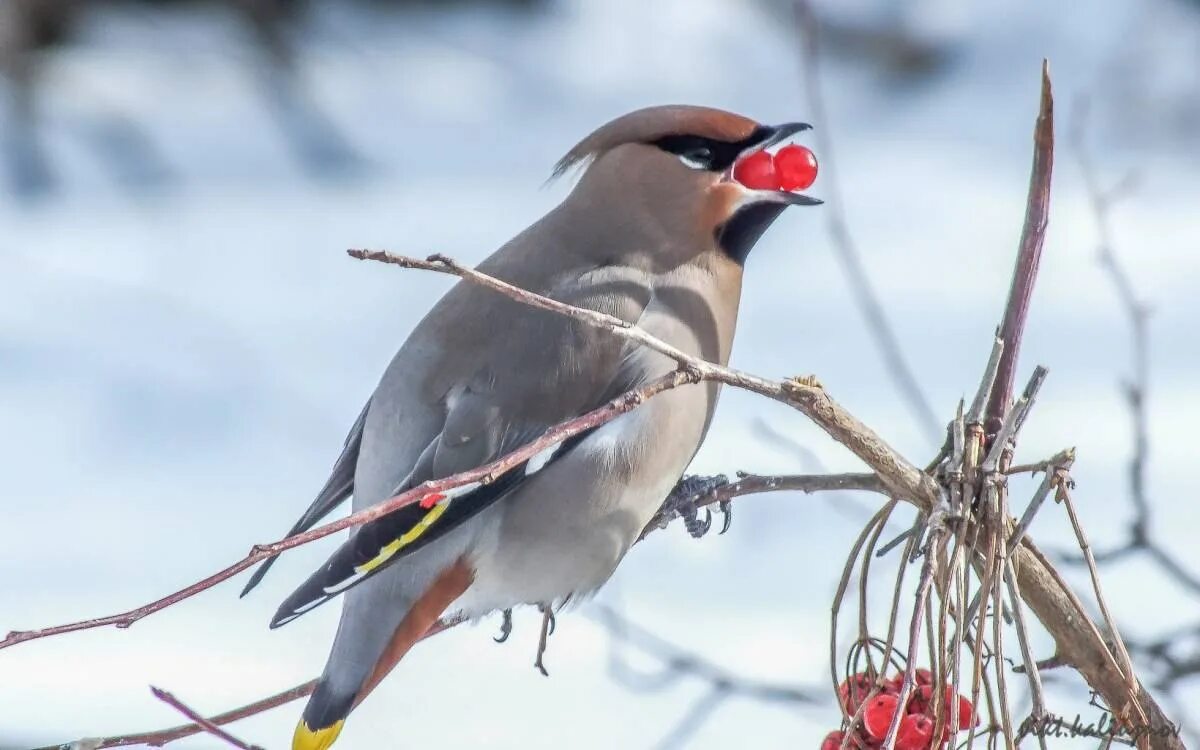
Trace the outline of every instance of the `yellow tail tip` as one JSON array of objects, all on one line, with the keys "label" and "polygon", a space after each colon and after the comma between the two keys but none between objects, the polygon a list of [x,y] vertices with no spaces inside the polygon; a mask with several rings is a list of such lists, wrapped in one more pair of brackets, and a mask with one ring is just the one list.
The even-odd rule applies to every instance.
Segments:
[{"label": "yellow tail tip", "polygon": [[293,739],[292,750],[328,750],[335,742],[344,724],[344,720],[340,720],[330,726],[316,730],[310,729],[303,719],[297,725]]}]

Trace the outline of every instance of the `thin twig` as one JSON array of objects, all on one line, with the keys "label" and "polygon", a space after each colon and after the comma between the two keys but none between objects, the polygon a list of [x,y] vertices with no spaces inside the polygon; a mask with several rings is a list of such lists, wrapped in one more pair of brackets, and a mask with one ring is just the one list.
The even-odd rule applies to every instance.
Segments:
[{"label": "thin twig", "polygon": [[441,479],[425,482],[388,500],[321,527],[267,545],[256,545],[246,557],[216,573],[158,600],[126,612],[36,630],[11,632],[0,644],[0,650],[30,640],[111,625],[124,629],[145,617],[196,595],[278,553],[319,539],[341,530],[377,519],[398,509],[420,501],[425,496],[476,482],[489,483],[549,447],[580,433],[606,423],[638,406],[648,398],[679,386],[699,382],[699,377],[694,370],[682,369],[667,374],[584,415],[547,429],[539,438],[488,464]]},{"label": "thin twig", "polygon": [[[206,731],[197,722],[143,733],[112,736],[90,740],[78,741],[80,745],[99,750],[106,748],[133,746],[149,746],[156,747]],[[281,706],[311,694],[316,685],[316,679],[305,683],[230,711],[206,719],[210,724],[220,726]],[[38,750],[61,750],[76,743],[61,743],[54,745],[36,749]]]},{"label": "thin twig", "polygon": [[193,721],[202,730],[220,739],[231,746],[245,750],[264,750],[261,747],[244,742],[226,731],[216,724],[200,715],[169,692],[156,687],[151,686],[150,690],[155,697],[174,708],[182,714]]},{"label": "thin twig", "polygon": [[[745,480],[722,487],[719,495],[699,497],[693,501],[698,505],[729,501],[739,497],[788,489],[809,492],[817,491],[823,483],[826,489],[858,489],[869,491],[878,486],[877,480],[872,481],[873,474],[845,474],[826,477],[821,475],[786,475],[778,477],[747,475]],[[158,746],[202,732],[203,728],[195,723],[148,732],[101,738],[94,747],[98,749],[136,745],[151,745]],[[210,722],[219,725],[227,724],[280,706],[310,694],[315,689],[316,679],[285,691],[210,718]],[[430,637],[459,624],[457,620],[439,622],[423,638]],[[656,517],[667,517],[675,502],[669,497]],[[649,524],[642,537],[657,528],[665,528],[664,522],[660,525]],[[60,750],[61,744],[38,750]]]},{"label": "thin twig", "polygon": [[1070,469],[1073,465],[1075,457],[1075,450],[1071,448],[1061,452],[1044,462],[1046,474],[1014,530],[1007,544],[1007,554],[1011,556],[1024,537],[1034,518],[1053,488],[1067,477]]},{"label": "thin twig", "polygon": [[[1070,482],[1060,482],[1057,489],[1057,495],[1066,509],[1081,550],[1087,562],[1096,601],[1099,606],[1107,628],[1116,647],[1120,665],[1124,672],[1129,690],[1131,703],[1136,704],[1137,682],[1131,659],[1103,594],[1099,577],[1099,572],[1091,552],[1090,546],[1075,509],[1071,494]],[[1114,708],[1120,708],[1122,703],[1114,704]]]}]

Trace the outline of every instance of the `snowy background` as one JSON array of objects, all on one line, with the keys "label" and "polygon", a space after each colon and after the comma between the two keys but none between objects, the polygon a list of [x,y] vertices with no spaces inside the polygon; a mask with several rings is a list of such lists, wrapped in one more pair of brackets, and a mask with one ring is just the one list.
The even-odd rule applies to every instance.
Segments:
[{"label": "snowy background", "polygon": [[[580,137],[610,117],[651,103],[684,102],[722,106],[770,123],[809,118],[788,4],[726,0],[558,0],[527,13],[473,5],[394,11],[377,5],[315,4],[299,35],[300,90],[284,103],[241,24],[220,8],[107,6],[90,13],[75,40],[45,60],[39,106],[46,175],[0,185],[0,631],[44,626],[134,607],[193,581],[283,533],[323,482],[349,425],[410,327],[451,282],[346,258],[346,247],[377,247],[418,255],[439,251],[473,264],[563,198],[568,184],[542,185],[554,161]],[[1129,506],[1124,473],[1132,438],[1118,383],[1129,374],[1129,330],[1096,257],[1096,225],[1065,135],[1077,120],[1076,97],[1091,96],[1089,144],[1106,183],[1136,172],[1136,187],[1111,212],[1116,249],[1152,308],[1150,431],[1154,532],[1199,571],[1195,501],[1200,231],[1200,7],[1171,0],[1118,0],[1091,7],[981,2],[827,3],[840,25],[878,27],[933,54],[903,68],[881,43],[846,44],[822,63],[843,205],[871,276],[939,416],[977,381],[1004,295],[1022,217],[1041,57],[1050,57],[1058,101],[1060,140],[1049,237],[1022,362],[1051,369],[1019,457],[1033,461],[1073,443],[1083,519],[1097,548],[1122,542]],[[687,747],[812,748],[837,721],[827,662],[829,603],[845,553],[876,500],[781,494],[741,500],[730,533],[694,542],[676,525],[635,548],[599,599],[641,626],[745,678],[821,689],[816,707],[731,698],[684,740]],[[122,631],[104,628],[0,651],[0,749],[177,725],[182,719],[146,691],[152,683],[213,714],[305,681],[321,671],[338,613],[328,606],[276,632],[265,627],[277,604],[338,542],[331,538],[287,554],[253,596],[239,601],[240,577]],[[550,680],[532,669],[539,616],[520,611],[509,643],[492,643],[499,619],[455,630],[419,647],[347,724],[338,747],[637,748],[676,744],[677,724],[709,689],[691,677],[658,691],[633,691],[609,674],[611,642],[592,608],[561,616],[547,656]],[[734,365],[769,376],[816,373],[833,395],[908,455],[924,460],[936,446],[893,389],[837,264],[820,209],[786,213],[750,257]],[[856,460],[792,412],[764,400],[728,391],[694,472],[813,470],[797,452],[765,437],[763,423],[799,442],[829,469],[857,469]],[[1200,603],[1137,558],[1108,570],[1108,593],[1134,635],[1197,619]],[[301,701],[231,726],[236,735],[269,748],[287,747]],[[1069,525],[1051,508],[1040,516],[1033,535],[1046,547],[1070,547]],[[1086,694],[1064,689],[1050,696],[1055,713],[1086,711]],[[638,669],[660,668],[654,657],[631,654]],[[218,747],[199,736],[174,747]]]}]

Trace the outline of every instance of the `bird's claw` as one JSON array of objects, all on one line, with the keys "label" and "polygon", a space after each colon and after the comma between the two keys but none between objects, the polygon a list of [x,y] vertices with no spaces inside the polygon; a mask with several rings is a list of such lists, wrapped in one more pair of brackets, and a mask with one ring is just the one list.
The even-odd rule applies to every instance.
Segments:
[{"label": "bird's claw", "polygon": [[724,535],[730,529],[732,522],[732,505],[731,500],[723,500],[718,503],[718,509],[723,515],[722,526],[719,535]]},{"label": "bird's claw", "polygon": [[[681,518],[689,535],[698,539],[706,535],[712,528],[712,511],[705,506],[703,521],[700,517],[698,502],[729,482],[725,475],[706,476],[687,476],[680,480],[665,504],[669,511]],[[727,504],[723,501],[720,508],[725,512]],[[723,528],[728,527],[726,514],[726,523]]]}]

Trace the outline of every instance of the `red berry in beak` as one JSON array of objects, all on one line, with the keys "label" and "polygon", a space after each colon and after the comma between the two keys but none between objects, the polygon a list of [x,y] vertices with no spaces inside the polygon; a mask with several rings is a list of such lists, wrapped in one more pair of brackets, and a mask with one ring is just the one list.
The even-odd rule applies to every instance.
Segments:
[{"label": "red berry in beak", "polygon": [[733,173],[734,179],[746,188],[761,190],[779,190],[781,186],[772,155],[765,151],[757,151],[739,160],[734,166]]},{"label": "red berry in beak", "polygon": [[814,183],[818,172],[818,162],[812,151],[802,146],[793,144],[781,148],[774,158],[774,166],[777,174],[781,189],[790,191],[806,189]]}]

